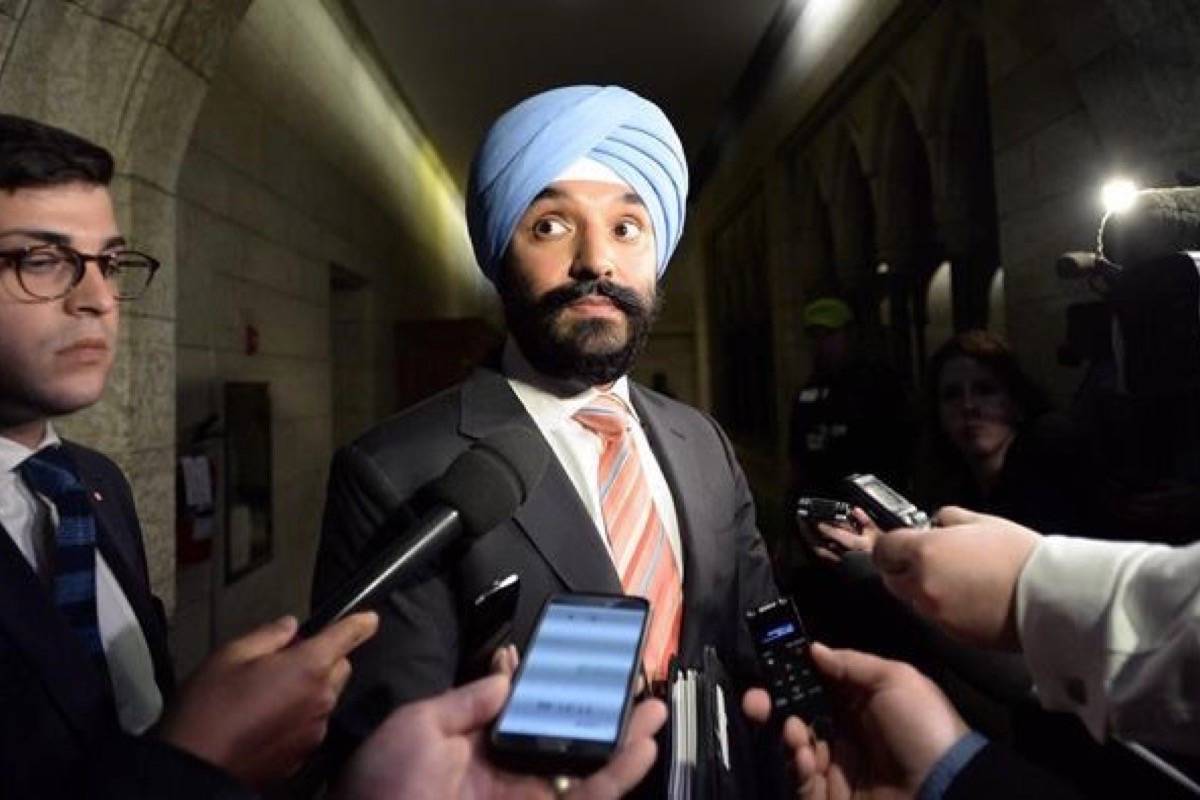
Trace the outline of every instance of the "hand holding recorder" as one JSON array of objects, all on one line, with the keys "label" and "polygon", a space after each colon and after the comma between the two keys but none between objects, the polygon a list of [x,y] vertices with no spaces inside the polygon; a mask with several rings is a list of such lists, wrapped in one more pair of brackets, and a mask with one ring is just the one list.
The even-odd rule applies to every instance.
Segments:
[{"label": "hand holding recorder", "polygon": [[868,474],[852,474],[843,479],[843,487],[850,502],[803,496],[797,501],[796,518],[800,530],[820,558],[836,563],[848,552],[871,553],[880,533],[901,528],[924,530],[931,526],[928,516],[907,499],[876,477]]},{"label": "hand holding recorder", "polygon": [[873,559],[890,591],[955,637],[974,645],[1019,650],[1015,602],[1018,577],[1041,537],[1036,532],[1004,519],[947,506],[936,513],[937,528],[929,531],[896,530],[876,542]]},{"label": "hand holding recorder", "polygon": [[[897,798],[914,796],[935,765],[969,730],[942,692],[930,680],[908,665],[849,650],[831,650],[819,644],[811,645],[811,658],[832,693],[838,713],[838,735],[831,741],[818,737],[804,719],[790,715],[784,724],[783,737],[796,769],[799,797],[808,800],[847,800],[851,798]],[[755,688],[744,695],[743,710],[751,719],[764,724],[771,714],[771,701],[765,691]]]}]

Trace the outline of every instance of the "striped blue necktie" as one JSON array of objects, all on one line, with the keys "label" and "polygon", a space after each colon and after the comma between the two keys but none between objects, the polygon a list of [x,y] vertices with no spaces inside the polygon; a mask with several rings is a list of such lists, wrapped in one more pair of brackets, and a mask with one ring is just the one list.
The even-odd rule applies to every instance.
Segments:
[{"label": "striped blue necktie", "polygon": [[107,671],[99,628],[96,601],[96,521],[87,497],[87,490],[78,477],[73,463],[62,447],[49,447],[38,452],[19,465],[20,474],[31,488],[54,504],[58,514],[54,560],[53,594],[55,605],[77,635],[102,671]]}]

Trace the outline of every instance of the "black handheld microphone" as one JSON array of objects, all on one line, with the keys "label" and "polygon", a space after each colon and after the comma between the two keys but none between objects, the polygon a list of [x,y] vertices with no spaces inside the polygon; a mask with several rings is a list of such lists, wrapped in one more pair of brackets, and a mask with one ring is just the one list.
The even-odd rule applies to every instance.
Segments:
[{"label": "black handheld microphone", "polygon": [[366,604],[393,582],[413,575],[463,534],[476,537],[488,532],[512,516],[540,481],[548,464],[550,453],[541,437],[526,428],[504,428],[477,442],[453,461],[442,476],[428,487],[435,504],[420,520],[352,576],[300,627],[297,638],[307,638]]}]

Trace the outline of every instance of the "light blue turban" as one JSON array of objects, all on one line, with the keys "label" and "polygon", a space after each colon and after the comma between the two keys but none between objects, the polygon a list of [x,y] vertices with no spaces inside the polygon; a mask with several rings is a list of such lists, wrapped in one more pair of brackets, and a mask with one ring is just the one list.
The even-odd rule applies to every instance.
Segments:
[{"label": "light blue turban", "polygon": [[495,283],[506,249],[520,218],[538,194],[578,158],[588,157],[610,168],[636,192],[648,209],[654,230],[659,279],[682,234],[688,187],[687,167],[682,145],[669,120],[656,105],[621,87],[571,86],[550,90],[524,100],[501,116],[487,133],[472,165],[467,195],[468,224],[477,261],[487,278]]}]

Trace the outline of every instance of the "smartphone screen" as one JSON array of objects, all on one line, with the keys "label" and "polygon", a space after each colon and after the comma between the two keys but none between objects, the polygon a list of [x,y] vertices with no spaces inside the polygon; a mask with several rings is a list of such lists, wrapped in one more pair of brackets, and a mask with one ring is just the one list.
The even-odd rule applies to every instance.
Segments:
[{"label": "smartphone screen", "polygon": [[649,608],[642,598],[604,595],[557,595],[548,601],[521,663],[512,693],[493,731],[493,745],[502,750],[540,755],[549,769],[557,754],[569,761],[602,763],[619,741],[630,704],[630,693],[637,673]]}]

